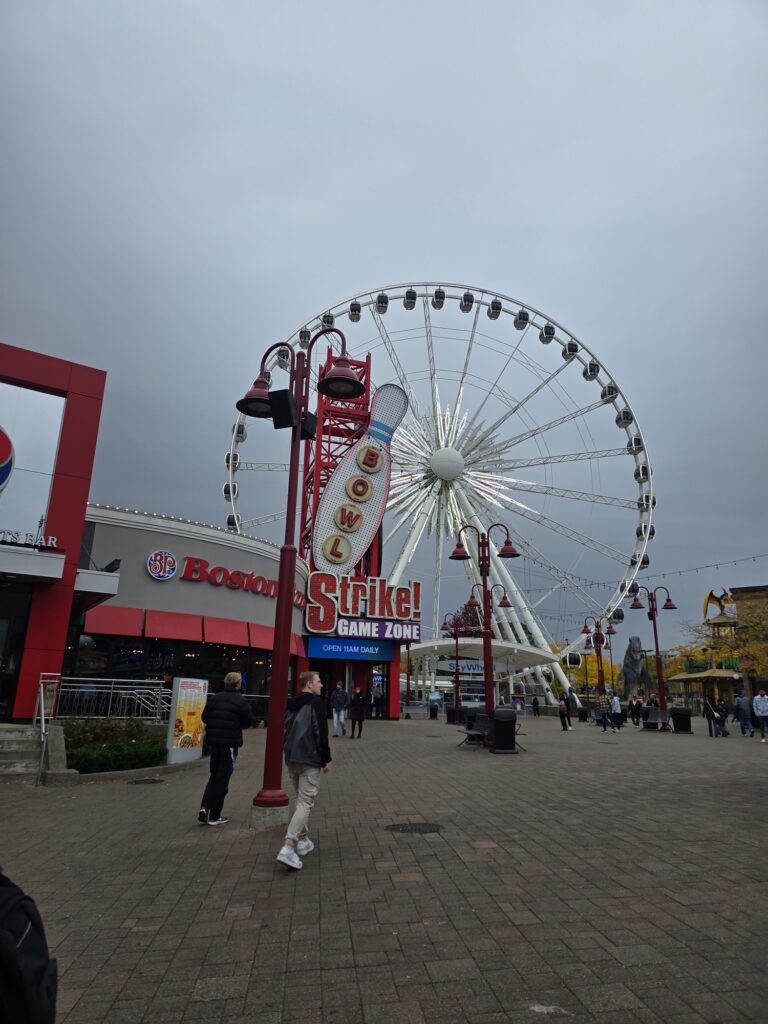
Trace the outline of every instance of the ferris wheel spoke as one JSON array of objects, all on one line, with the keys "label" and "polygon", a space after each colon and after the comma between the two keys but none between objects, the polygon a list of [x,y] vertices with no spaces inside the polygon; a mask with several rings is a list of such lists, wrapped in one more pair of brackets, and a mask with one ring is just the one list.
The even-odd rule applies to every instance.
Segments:
[{"label": "ferris wheel spoke", "polygon": [[[455,406],[457,413],[461,406],[463,397],[464,386],[471,359],[473,347],[475,339],[480,311],[480,304],[476,303],[475,312],[465,355],[463,367],[459,381]],[[449,443],[452,444],[452,440],[455,440],[455,436]]]},{"label": "ferris wheel spoke", "polygon": [[380,335],[383,343],[401,386],[408,397],[410,407],[413,414],[419,420],[423,418],[420,408],[407,376],[384,324],[382,317],[374,307],[370,305],[369,310]]},{"label": "ferris wheel spoke", "polygon": [[558,455],[506,460],[492,463],[494,471],[501,473],[509,472],[524,468],[581,461],[590,461],[619,456],[627,456],[633,454],[625,447],[612,449],[592,450]]},{"label": "ferris wheel spoke", "polygon": [[602,399],[590,404],[571,411],[562,416],[524,432],[504,441],[491,445],[478,445],[474,450],[474,457],[466,460],[470,463],[492,459],[502,454],[517,445],[533,437],[538,436],[550,430],[584,416],[591,412],[603,407],[605,403]]},{"label": "ferris wheel spoke", "polygon": [[442,528],[442,517],[438,514],[436,518],[435,529],[435,564],[433,582],[433,592],[434,596],[433,607],[433,637],[439,637],[440,618],[439,597],[441,590],[442,564],[442,543],[443,539]]},{"label": "ferris wheel spoke", "polygon": [[288,471],[289,467],[288,463],[266,462],[253,462],[248,461],[244,462],[238,462],[237,471],[269,471],[271,472]]},{"label": "ferris wheel spoke", "polygon": [[471,445],[465,451],[465,457],[469,456],[472,451],[486,440],[491,437],[500,429],[530,401],[540,392],[554,381],[568,366],[568,362],[563,362],[524,397],[513,405],[477,437]]},{"label": "ferris wheel spoke", "polygon": [[432,411],[438,436],[438,441],[441,447],[443,444],[439,397],[435,364],[431,322],[428,299],[424,297],[422,301],[425,336],[427,351],[432,403]]},{"label": "ferris wheel spoke", "polygon": [[636,499],[626,499],[597,493],[561,488],[513,478],[504,477],[498,474],[476,471],[467,472],[468,479],[481,485],[494,487],[513,492],[541,493],[545,495],[631,509],[636,508],[637,503]]},{"label": "ferris wheel spoke", "polygon": [[483,399],[479,404],[473,415],[469,421],[467,427],[468,429],[475,425],[479,416],[488,400],[495,390],[499,382],[517,353],[529,329],[527,326],[522,332],[520,338],[515,346],[510,352],[507,359],[492,385],[490,385]]},{"label": "ferris wheel spoke", "polygon": [[285,518],[285,510],[274,513],[265,515],[241,521],[240,525],[241,529],[249,528],[262,525],[269,523],[278,521]]},{"label": "ferris wheel spoke", "polygon": [[411,519],[411,525],[405,542],[396,560],[389,577],[390,585],[394,586],[398,584],[415,551],[428,520],[439,490],[439,482],[435,482],[425,493],[424,500],[416,517]]},{"label": "ferris wheel spoke", "polygon": [[[384,543],[387,544],[395,534],[399,532],[406,523],[412,522],[414,518],[414,514],[418,516],[422,508],[429,498],[428,492],[422,492],[410,501],[406,503],[404,507],[399,508],[396,514],[397,522],[385,539]],[[389,512],[395,507],[392,505],[387,507]]]},{"label": "ferris wheel spoke", "polygon": [[626,564],[628,560],[625,554],[561,523],[525,505],[517,500],[505,495],[498,495],[497,499],[517,514],[581,544],[621,564]]}]

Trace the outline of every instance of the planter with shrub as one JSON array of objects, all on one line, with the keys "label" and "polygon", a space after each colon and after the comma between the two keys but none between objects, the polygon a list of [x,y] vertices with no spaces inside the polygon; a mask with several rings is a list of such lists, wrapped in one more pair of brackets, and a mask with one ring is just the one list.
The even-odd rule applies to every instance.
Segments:
[{"label": "planter with shrub", "polygon": [[157,728],[140,719],[89,719],[63,722],[66,742],[67,766],[83,774],[151,767],[166,763],[166,746],[165,729],[160,733]]}]

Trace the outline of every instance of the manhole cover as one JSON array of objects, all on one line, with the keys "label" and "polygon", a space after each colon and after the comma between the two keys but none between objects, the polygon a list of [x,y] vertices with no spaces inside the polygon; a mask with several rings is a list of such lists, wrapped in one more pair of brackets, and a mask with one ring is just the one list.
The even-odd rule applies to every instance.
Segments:
[{"label": "manhole cover", "polygon": [[386,830],[399,833],[416,834],[423,834],[439,832],[442,828],[442,825],[433,823],[420,822],[414,823],[403,823],[393,824],[386,826]]},{"label": "manhole cover", "polygon": [[141,778],[143,779],[130,780],[127,784],[131,785],[150,784],[158,784],[164,782],[164,780],[160,778]]}]

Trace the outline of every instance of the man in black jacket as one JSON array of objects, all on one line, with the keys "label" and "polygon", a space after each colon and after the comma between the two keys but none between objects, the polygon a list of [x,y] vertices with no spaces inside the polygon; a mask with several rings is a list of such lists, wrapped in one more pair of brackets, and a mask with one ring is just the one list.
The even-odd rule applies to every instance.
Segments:
[{"label": "man in black jacket", "polygon": [[326,707],[321,695],[322,685],[317,672],[306,671],[299,676],[300,693],[288,700],[285,721],[284,751],[286,764],[296,795],[294,812],[288,826],[284,843],[277,856],[278,861],[295,870],[301,869],[303,865],[300,857],[312,852],[315,844],[309,839],[308,820],[319,789],[321,772],[329,773],[331,764]]},{"label": "man in black jacket", "polygon": [[228,791],[229,781],[233,773],[239,749],[243,742],[242,731],[253,723],[248,701],[239,691],[242,685],[241,675],[237,672],[229,672],[224,679],[224,690],[210,698],[202,714],[202,719],[206,726],[206,741],[210,749],[210,776],[204,792],[198,817],[199,823],[214,826],[226,824],[228,819],[221,816],[224,800]]}]

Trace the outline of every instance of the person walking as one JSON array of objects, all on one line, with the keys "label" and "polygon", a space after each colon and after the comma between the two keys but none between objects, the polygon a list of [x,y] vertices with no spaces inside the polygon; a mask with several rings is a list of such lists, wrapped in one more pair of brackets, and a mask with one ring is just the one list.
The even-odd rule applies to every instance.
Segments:
[{"label": "person walking", "polygon": [[538,697],[534,695],[532,699],[531,706],[532,707],[533,717],[540,717],[540,710]]},{"label": "person walking", "polygon": [[632,723],[636,729],[640,729],[640,712],[643,706],[634,694],[629,699],[629,703],[627,706],[627,710]]},{"label": "person walking", "polygon": [[722,697],[720,697],[715,704],[715,710],[720,716],[720,733],[721,737],[728,737],[730,734],[727,728],[729,711],[727,705]]},{"label": "person walking", "polygon": [[309,817],[319,790],[321,772],[328,773],[331,769],[331,763],[326,706],[322,698],[322,685],[318,672],[306,671],[299,675],[300,694],[288,699],[285,717],[284,752],[286,766],[296,795],[294,811],[287,828],[284,843],[275,859],[296,871],[303,867],[301,857],[313,852],[314,844],[309,837]]},{"label": "person walking", "polygon": [[347,709],[349,702],[348,694],[343,688],[339,680],[331,696],[331,705],[334,727],[333,736],[338,738],[340,726],[342,736],[346,736],[346,725]]},{"label": "person walking", "polygon": [[[605,692],[600,692],[597,697],[597,708],[600,718],[600,724],[602,724],[603,732],[606,732],[609,723],[611,710],[611,701]],[[616,731],[612,725],[612,731]]]},{"label": "person walking", "polygon": [[234,771],[239,749],[243,742],[242,730],[251,727],[252,717],[249,703],[240,691],[242,686],[242,678],[240,672],[229,672],[224,679],[224,690],[210,697],[202,713],[202,720],[206,726],[206,742],[210,749],[209,778],[202,797],[198,820],[202,825],[217,826],[226,824],[229,819],[222,816],[223,804],[228,791],[229,782]]},{"label": "person walking", "polygon": [[753,698],[752,704],[755,715],[758,719],[760,730],[762,743],[766,743],[766,728],[768,725],[768,698],[765,689],[760,689],[759,693]]},{"label": "person walking", "polygon": [[614,731],[618,732],[622,728],[623,720],[620,700],[618,695],[615,692],[611,700],[611,712]]},{"label": "person walking", "polygon": [[722,719],[712,702],[704,694],[702,706],[702,715],[707,721],[709,734],[710,738],[716,738],[720,736]]},{"label": "person walking", "polygon": [[742,737],[749,734],[750,738],[753,736],[754,728],[752,721],[752,703],[743,691],[739,691],[734,703],[734,708],[738,715],[738,719]]},{"label": "person walking", "polygon": [[350,707],[351,733],[351,738],[355,738],[355,724],[358,728],[358,738],[361,738],[363,725],[365,720],[366,702],[365,697],[362,693],[358,684],[352,697]]},{"label": "person walking", "polygon": [[376,683],[373,688],[372,695],[375,717],[377,719],[381,719],[382,715],[383,695],[383,689],[380,683]]},{"label": "person walking", "polygon": [[567,702],[564,696],[561,696],[558,701],[558,707],[562,730],[565,731],[569,731],[569,728],[567,720],[568,716],[567,711]]}]

